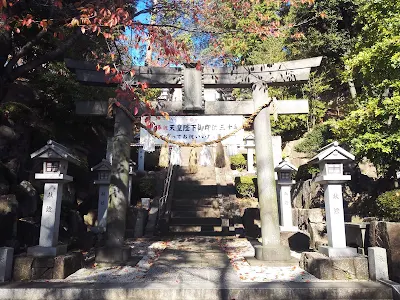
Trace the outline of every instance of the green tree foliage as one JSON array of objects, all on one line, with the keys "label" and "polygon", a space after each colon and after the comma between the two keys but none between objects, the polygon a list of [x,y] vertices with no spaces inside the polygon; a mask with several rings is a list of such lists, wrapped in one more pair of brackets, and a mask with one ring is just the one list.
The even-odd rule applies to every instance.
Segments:
[{"label": "green tree foliage", "polygon": [[357,37],[357,42],[351,54],[346,61],[349,69],[346,75],[355,79],[359,86],[369,95],[382,94],[383,90],[389,87],[400,90],[400,5],[399,1],[393,1],[377,0],[373,1],[359,0],[359,11],[357,19],[357,24],[362,27],[361,34]]},{"label": "green tree foliage", "polygon": [[349,78],[354,79],[361,93],[354,111],[349,114],[345,119],[337,123],[335,130],[341,140],[351,146],[358,158],[366,157],[372,161],[379,170],[381,174],[389,178],[394,176],[394,171],[400,167],[400,135],[399,131],[400,125],[400,48],[400,3],[396,1],[388,1],[380,0],[372,1],[358,0],[359,12],[356,22],[362,29],[354,48],[347,58],[346,63],[349,67],[345,75]]},{"label": "green tree foliage", "polygon": [[343,84],[341,78],[341,74],[345,69],[342,59],[345,54],[349,52],[358,33],[359,28],[353,24],[354,19],[357,13],[357,5],[355,0],[316,0],[311,8],[307,9],[303,6],[296,7],[287,13],[287,22],[299,25],[292,28],[287,40],[286,47],[290,58],[303,58],[322,55],[324,58],[322,65],[319,69],[320,72],[325,72],[330,81],[331,86],[335,88],[331,92],[326,95],[325,100],[339,99],[348,95],[348,88],[347,83]]},{"label": "green tree foliage", "polygon": [[334,132],[341,141],[351,146],[353,153],[360,159],[367,157],[378,169],[382,175],[393,176],[396,169],[400,168],[400,94],[390,98],[368,98],[366,102],[357,109],[351,112],[345,119],[338,121],[336,125],[333,129]]},{"label": "green tree foliage", "polygon": [[307,133],[298,145],[296,145],[295,150],[301,152],[314,154],[321,148],[332,141],[333,137],[332,128],[332,122],[328,122],[322,123],[315,126],[311,131]]},{"label": "green tree foliage", "polygon": [[385,220],[386,221],[399,222],[400,220],[400,190],[393,190],[384,193],[379,196],[378,197],[376,203],[377,201],[377,216]]}]

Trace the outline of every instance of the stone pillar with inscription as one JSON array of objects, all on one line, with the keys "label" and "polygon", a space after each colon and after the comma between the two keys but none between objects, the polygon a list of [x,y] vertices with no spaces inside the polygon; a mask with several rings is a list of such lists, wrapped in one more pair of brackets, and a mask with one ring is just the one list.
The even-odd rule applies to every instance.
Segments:
[{"label": "stone pillar with inscription", "polygon": [[298,231],[298,227],[293,225],[292,213],[291,198],[291,186],[296,182],[292,178],[293,172],[297,171],[297,168],[290,163],[286,158],[285,160],[279,163],[275,170],[277,172],[278,178],[277,182],[279,194],[280,212],[280,221],[281,223],[280,230],[283,231],[295,232]]},{"label": "stone pillar with inscription", "polygon": [[28,255],[37,256],[55,256],[65,254],[67,250],[67,245],[59,245],[58,240],[63,187],[64,183],[70,182],[74,179],[67,174],[68,162],[74,163],[79,165],[81,163],[79,159],[73,155],[69,149],[62,145],[49,139],[46,146],[31,154],[31,158],[37,158],[43,160],[43,168],[42,173],[35,174],[35,179],[45,181],[40,233],[39,244],[40,245],[28,248]]},{"label": "stone pillar with inscription", "polygon": [[343,175],[343,163],[347,161],[351,161],[355,159],[353,155],[339,146],[338,142],[335,141],[319,150],[319,154],[310,160],[309,164],[319,164],[320,173],[315,181],[324,185],[325,192],[324,197],[325,202],[326,218],[328,241],[328,246],[320,246],[318,251],[330,257],[350,257],[358,255],[356,248],[346,247],[346,242],[343,205],[342,183],[351,179],[351,175]]},{"label": "stone pillar with inscription", "polygon": [[97,226],[94,230],[101,232],[106,232],[107,218],[108,200],[110,179],[111,165],[109,161],[104,159],[90,170],[97,173],[97,178],[94,182],[94,184],[99,186],[98,212],[97,222]]}]

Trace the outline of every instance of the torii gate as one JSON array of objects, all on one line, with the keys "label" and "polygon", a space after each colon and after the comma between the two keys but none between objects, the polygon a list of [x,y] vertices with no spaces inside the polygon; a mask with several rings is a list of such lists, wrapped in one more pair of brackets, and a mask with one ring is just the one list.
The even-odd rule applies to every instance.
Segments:
[{"label": "torii gate", "polygon": [[[193,67],[134,67],[135,75],[131,83],[146,82],[153,88],[183,88],[183,102],[163,102],[163,110],[171,115],[183,114],[226,115],[246,115],[251,114],[268,101],[268,85],[288,85],[301,82],[306,82],[309,78],[311,68],[320,66],[322,57],[315,57],[306,59],[270,64],[234,67],[215,67],[199,70]],[[256,149],[257,177],[261,224],[262,246],[256,246],[256,258],[271,261],[290,260],[290,248],[280,244],[280,237],[278,209],[273,162],[270,113],[287,114],[308,113],[308,100],[280,100],[273,111],[270,107],[264,108],[256,117],[254,121],[254,129]],[[131,120],[121,109],[117,109],[115,113],[113,148],[113,159],[110,184],[110,194],[108,211],[106,247],[97,253],[96,260],[102,262],[123,262],[125,258],[123,247],[124,240],[128,191],[129,161],[132,129]],[[218,101],[208,102],[204,101],[203,88],[249,88],[252,87],[253,101]],[[86,84],[97,85],[106,85],[107,77],[104,73],[96,70],[95,64],[67,59],[66,63],[68,68],[74,70],[78,81]],[[84,115],[107,115],[108,101],[84,101],[76,103],[76,113]]]}]

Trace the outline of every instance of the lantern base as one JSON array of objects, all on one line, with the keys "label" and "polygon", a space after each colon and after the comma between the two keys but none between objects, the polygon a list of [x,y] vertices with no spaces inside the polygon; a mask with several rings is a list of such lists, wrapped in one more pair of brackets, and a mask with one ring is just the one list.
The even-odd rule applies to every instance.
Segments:
[{"label": "lantern base", "polygon": [[283,232],[298,232],[299,230],[300,229],[296,226],[280,226],[280,231]]},{"label": "lantern base", "polygon": [[266,246],[258,245],[254,247],[255,249],[255,255],[256,259],[264,261],[286,261],[291,260],[290,248],[287,246],[282,245],[278,245],[270,246]]},{"label": "lantern base", "polygon": [[46,247],[38,245],[38,246],[29,247],[27,250],[27,254],[30,256],[39,257],[50,256],[54,256],[63,255],[67,253],[67,245],[60,245],[53,247]]},{"label": "lantern base", "polygon": [[349,247],[341,248],[336,248],[328,246],[320,246],[317,251],[329,257],[355,257],[359,255],[357,250],[358,249]]}]

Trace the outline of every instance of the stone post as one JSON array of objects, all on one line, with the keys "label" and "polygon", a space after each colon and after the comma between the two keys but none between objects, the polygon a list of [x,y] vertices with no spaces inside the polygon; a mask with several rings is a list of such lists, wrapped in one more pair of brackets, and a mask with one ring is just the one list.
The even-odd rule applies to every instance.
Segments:
[{"label": "stone post", "polygon": [[369,247],[368,250],[368,263],[369,267],[370,279],[375,281],[378,280],[387,280],[389,279],[388,270],[388,266],[386,250],[385,248],[375,247]]},{"label": "stone post", "polygon": [[0,282],[3,282],[11,280],[12,272],[13,261],[13,257],[14,249],[10,247],[0,247]]},{"label": "stone post", "polygon": [[[254,123],[255,143],[256,149],[257,177],[260,212],[261,224],[262,246],[256,246],[255,249],[257,259],[270,261],[287,260],[291,259],[289,246],[280,245],[280,235],[277,198],[273,161],[272,140],[270,122],[270,113],[267,107],[256,116]],[[255,110],[268,101],[268,87],[261,83],[253,84],[253,97]]]},{"label": "stone post", "polygon": [[109,203],[107,213],[107,226],[105,247],[99,248],[96,254],[96,261],[101,263],[118,264],[128,260],[130,253],[129,248],[124,247],[124,243],[126,227],[126,217],[128,198],[129,167],[130,153],[130,144],[132,140],[132,127],[131,120],[127,114],[119,108],[115,108],[115,118],[114,133],[112,153],[112,162],[109,192]]},{"label": "stone post", "polygon": [[144,171],[145,152],[143,149],[143,147],[139,147],[138,150],[138,171]]}]

